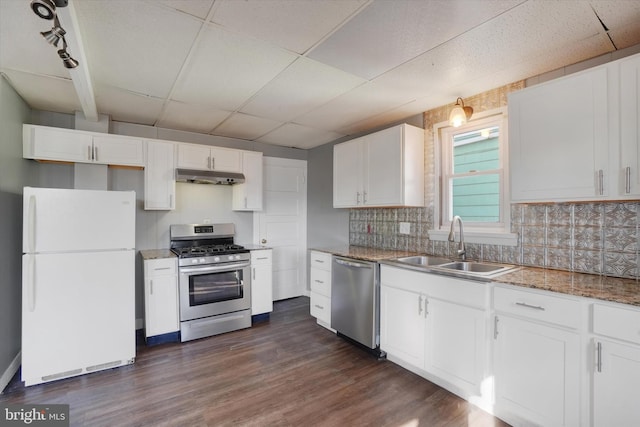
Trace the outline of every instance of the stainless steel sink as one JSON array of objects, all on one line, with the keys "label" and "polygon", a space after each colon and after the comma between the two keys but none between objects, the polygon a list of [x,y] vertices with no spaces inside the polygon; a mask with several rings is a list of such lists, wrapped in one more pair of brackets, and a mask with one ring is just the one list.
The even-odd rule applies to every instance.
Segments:
[{"label": "stainless steel sink", "polygon": [[419,266],[436,266],[444,264],[451,263],[451,259],[439,257],[421,255],[423,256],[412,256],[396,258],[395,261],[409,264]]},{"label": "stainless steel sink", "polygon": [[444,269],[476,275],[491,275],[513,269],[516,266],[511,265],[487,263],[482,262],[464,261],[459,261],[457,262],[453,262],[436,266],[440,269]]}]

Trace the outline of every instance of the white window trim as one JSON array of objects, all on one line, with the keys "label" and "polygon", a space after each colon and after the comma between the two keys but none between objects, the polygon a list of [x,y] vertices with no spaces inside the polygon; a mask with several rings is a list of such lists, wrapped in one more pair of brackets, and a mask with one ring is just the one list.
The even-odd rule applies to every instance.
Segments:
[{"label": "white window trim", "polygon": [[[517,234],[510,232],[510,202],[508,148],[508,119],[506,106],[476,114],[469,123],[475,125],[480,124],[484,121],[496,120],[497,116],[501,116],[500,134],[503,139],[500,144],[503,175],[501,180],[502,190],[502,196],[501,214],[502,218],[501,227],[474,226],[466,223],[464,228],[465,243],[494,244],[508,246],[517,246]],[[434,229],[429,231],[429,239],[436,241],[447,241],[451,222],[442,220],[442,188],[443,182],[441,161],[442,157],[442,134],[443,130],[447,131],[452,128],[447,121],[435,124],[433,128],[435,163],[434,173],[435,179],[434,185],[436,201],[434,208]]]}]

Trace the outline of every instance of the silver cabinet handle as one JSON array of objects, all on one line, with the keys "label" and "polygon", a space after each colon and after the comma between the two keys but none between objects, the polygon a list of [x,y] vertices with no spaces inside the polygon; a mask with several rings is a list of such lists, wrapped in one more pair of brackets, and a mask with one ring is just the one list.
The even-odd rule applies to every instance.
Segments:
[{"label": "silver cabinet handle", "polygon": [[254,268],[252,268],[252,278],[254,281],[256,277],[255,275],[256,269]]},{"label": "silver cabinet handle", "polygon": [[207,169],[211,169],[211,158],[209,155],[207,158]]},{"label": "silver cabinet handle", "polygon": [[324,310],[324,307],[317,304],[314,305],[314,306],[319,309]]},{"label": "silver cabinet handle", "polygon": [[419,295],[419,306],[418,315],[421,316],[422,314],[422,295]]},{"label": "silver cabinet handle", "polygon": [[602,346],[601,342],[598,342],[596,346],[597,353],[596,358],[597,356],[596,368],[598,373],[602,372]]},{"label": "silver cabinet handle", "polygon": [[520,306],[537,310],[544,311],[545,311],[545,308],[541,306],[531,305],[526,303],[520,302],[516,302],[515,304],[519,306]]},{"label": "silver cabinet handle", "polygon": [[92,147],[89,145],[87,148],[87,150],[88,160],[92,160]]},{"label": "silver cabinet handle", "polygon": [[625,188],[626,194],[629,194],[631,191],[631,169],[630,167],[626,167],[625,172]]},{"label": "silver cabinet handle", "polygon": [[365,191],[363,191],[363,204],[366,204],[367,202],[366,195],[367,197],[367,192]]},{"label": "silver cabinet handle", "polygon": [[94,147],[94,160],[97,161],[98,161],[98,147]]},{"label": "silver cabinet handle", "polygon": [[317,279],[313,280],[317,283],[322,284],[325,282]]},{"label": "silver cabinet handle", "polygon": [[153,280],[150,280],[150,295],[153,295]]},{"label": "silver cabinet handle", "polygon": [[215,158],[213,157],[211,157],[211,169],[214,170],[215,170]]},{"label": "silver cabinet handle", "polygon": [[429,301],[427,297],[425,297],[425,307],[424,312],[425,310],[425,316],[424,316],[426,319],[429,313],[428,310]]},{"label": "silver cabinet handle", "polygon": [[257,257],[256,260],[265,260],[269,259],[269,257]]},{"label": "silver cabinet handle", "polygon": [[498,336],[498,324],[499,320],[498,316],[494,316],[494,340],[496,340]]},{"label": "silver cabinet handle", "polygon": [[338,258],[334,258],[335,262],[341,265],[357,268],[371,268],[371,266],[367,264],[350,261],[345,260]]},{"label": "silver cabinet handle", "polygon": [[356,204],[359,205],[360,203],[360,192],[357,192],[356,195],[357,195],[356,200]]},{"label": "silver cabinet handle", "polygon": [[601,169],[598,171],[599,195],[603,195],[604,193],[604,173],[602,169]]},{"label": "silver cabinet handle", "polygon": [[157,267],[153,269],[156,271],[169,270],[172,268],[170,267]]}]

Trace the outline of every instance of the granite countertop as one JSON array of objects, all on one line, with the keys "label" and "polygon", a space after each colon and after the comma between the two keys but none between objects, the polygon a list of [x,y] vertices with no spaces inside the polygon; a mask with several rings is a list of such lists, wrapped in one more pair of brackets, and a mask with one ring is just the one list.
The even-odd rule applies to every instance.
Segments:
[{"label": "granite countertop", "polygon": [[143,259],[144,260],[148,260],[168,258],[174,258],[177,256],[168,249],[153,249],[149,250],[140,250],[140,253]]},{"label": "granite countertop", "polygon": [[408,251],[388,250],[356,246],[339,246],[341,247],[319,248],[310,249],[316,251],[329,253],[335,255],[366,261],[378,261],[400,257],[404,256],[419,255],[418,253]]},{"label": "granite countertop", "polygon": [[571,295],[591,298],[633,305],[640,306],[640,282],[634,279],[626,279],[581,273],[530,267],[523,267],[517,270],[493,278],[493,283],[502,283],[535,289],[546,290]]},{"label": "granite countertop", "polygon": [[[491,282],[508,284],[522,287],[550,291],[570,295],[597,299],[632,305],[640,307],[640,281],[633,279],[627,279],[549,269],[530,267],[520,267],[515,270],[492,278]],[[329,253],[335,255],[367,261],[380,261],[405,256],[420,255],[424,254],[407,251],[386,250],[355,246],[342,246],[330,248],[314,248],[313,250]]]}]

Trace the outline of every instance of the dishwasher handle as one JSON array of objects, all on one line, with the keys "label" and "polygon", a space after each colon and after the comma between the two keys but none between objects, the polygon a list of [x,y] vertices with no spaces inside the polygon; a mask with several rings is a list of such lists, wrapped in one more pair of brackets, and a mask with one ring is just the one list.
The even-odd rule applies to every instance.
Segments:
[{"label": "dishwasher handle", "polygon": [[367,268],[367,269],[371,268],[371,265],[367,263],[361,263],[348,260],[340,258],[334,258],[334,261],[339,264],[342,265],[350,267],[359,268]]}]

